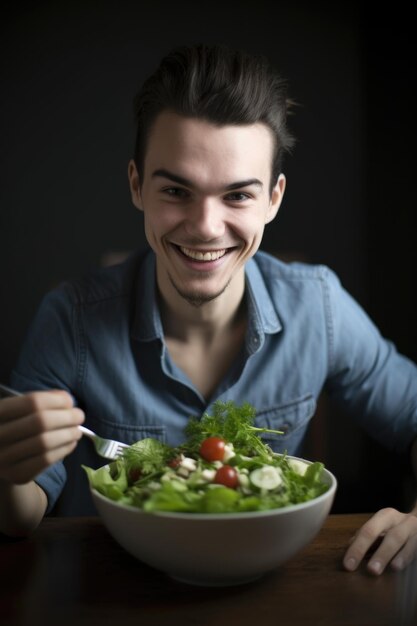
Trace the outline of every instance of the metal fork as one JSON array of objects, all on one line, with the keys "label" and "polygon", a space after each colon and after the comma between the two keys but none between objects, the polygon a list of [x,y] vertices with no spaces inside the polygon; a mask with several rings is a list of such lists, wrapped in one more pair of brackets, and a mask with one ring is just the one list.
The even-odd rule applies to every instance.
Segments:
[{"label": "metal fork", "polygon": [[[124,449],[129,447],[128,445],[115,440],[102,438],[88,428],[81,426],[78,426],[79,430],[93,442],[97,454],[109,460],[113,460],[119,457],[122,453]],[[0,398],[21,396],[23,394],[0,383]]]},{"label": "metal fork", "polygon": [[101,456],[107,459],[112,460],[116,459],[122,454],[123,450],[129,447],[128,445],[115,440],[103,438],[99,436],[95,433],[89,429],[81,425],[77,428],[79,428],[86,437],[90,438],[94,445],[96,452]]}]

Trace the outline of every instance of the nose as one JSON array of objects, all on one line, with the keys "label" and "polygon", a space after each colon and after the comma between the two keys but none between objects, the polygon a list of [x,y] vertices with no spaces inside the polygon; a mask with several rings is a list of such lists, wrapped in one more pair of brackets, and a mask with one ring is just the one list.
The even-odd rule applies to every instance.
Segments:
[{"label": "nose", "polygon": [[192,237],[205,241],[209,241],[223,236],[225,229],[225,218],[223,209],[215,199],[205,199],[194,203],[188,209],[185,221],[185,228],[187,233]]}]

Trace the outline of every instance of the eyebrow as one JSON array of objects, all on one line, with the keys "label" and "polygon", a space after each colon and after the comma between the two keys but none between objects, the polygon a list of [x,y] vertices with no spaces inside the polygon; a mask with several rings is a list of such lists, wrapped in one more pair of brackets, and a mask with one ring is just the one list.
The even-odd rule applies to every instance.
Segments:
[{"label": "eyebrow", "polygon": [[[189,187],[194,187],[193,183],[189,180],[183,177],[169,171],[165,169],[156,169],[152,174],[152,178],[159,177],[166,178],[176,183]],[[248,179],[231,183],[225,186],[225,190],[233,190],[254,185],[263,188],[263,184],[258,178],[252,178]]]}]

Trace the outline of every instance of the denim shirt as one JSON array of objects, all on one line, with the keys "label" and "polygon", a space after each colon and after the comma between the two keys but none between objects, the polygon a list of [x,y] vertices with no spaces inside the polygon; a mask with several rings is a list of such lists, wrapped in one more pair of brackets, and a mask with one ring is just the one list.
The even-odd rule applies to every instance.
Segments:
[{"label": "denim shirt", "polygon": [[[302,442],[310,420],[315,412],[317,399],[324,387],[347,407],[371,434],[387,446],[404,452],[417,435],[417,366],[397,353],[393,344],[384,339],[363,310],[342,287],[336,275],[326,267],[296,263],[286,264],[260,251],[246,265],[246,301],[248,322],[245,342],[239,356],[210,399],[205,399],[183,371],[171,360],[165,341],[156,295],[154,254],[150,251],[133,255],[125,263],[95,272],[78,281],[68,282],[46,295],[30,328],[11,382],[20,391],[54,388],[66,389],[86,414],[85,425],[102,436],[117,439],[130,444],[144,437],[153,437],[173,445],[183,443],[185,426],[190,416],[199,417],[217,400],[251,403],[256,409],[256,425],[284,431],[284,435],[270,435],[265,440],[275,450],[302,455]],[[105,462],[96,455],[90,440],[82,438],[75,451],[63,461],[50,467],[35,479],[48,496],[48,510],[61,515],[95,514],[82,464],[97,468]]]}]

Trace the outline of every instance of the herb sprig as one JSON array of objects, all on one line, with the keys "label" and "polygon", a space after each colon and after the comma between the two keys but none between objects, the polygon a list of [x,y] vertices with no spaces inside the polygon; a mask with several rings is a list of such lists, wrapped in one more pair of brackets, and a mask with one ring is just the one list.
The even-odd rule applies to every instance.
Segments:
[{"label": "herb sprig", "polygon": [[173,455],[173,449],[170,447],[155,439],[146,438],[137,442],[123,451],[123,460],[128,471],[140,467],[141,474],[149,475],[159,471],[165,466],[167,462]]},{"label": "herb sprig", "polygon": [[206,413],[200,419],[191,418],[185,429],[185,434],[187,438],[186,446],[187,450],[198,450],[202,441],[207,437],[216,436],[223,438],[227,442],[233,442],[235,448],[242,454],[252,456],[256,454],[262,456],[271,454],[271,448],[259,438],[262,433],[285,434],[281,431],[257,427],[253,425],[256,415],[256,411],[252,405],[245,403],[239,406],[232,401],[224,402],[218,401],[213,404],[212,414]]}]

